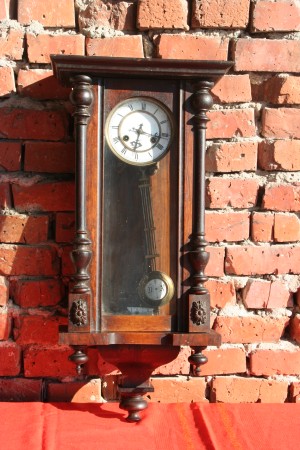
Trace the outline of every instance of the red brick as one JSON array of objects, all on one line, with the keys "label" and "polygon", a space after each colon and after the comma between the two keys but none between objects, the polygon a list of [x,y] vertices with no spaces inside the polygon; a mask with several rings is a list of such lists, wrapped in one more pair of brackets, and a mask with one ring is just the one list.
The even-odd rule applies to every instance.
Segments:
[{"label": "red brick", "polygon": [[205,219],[206,223],[206,239],[210,242],[233,241],[241,241],[249,238],[249,222],[250,212],[226,212],[222,213],[213,211],[207,211]]},{"label": "red brick", "polygon": [[270,246],[266,245],[260,246],[228,246],[226,250],[225,268],[226,274],[243,275],[283,274],[288,273],[299,273],[300,246],[294,245],[276,245]]},{"label": "red brick", "polygon": [[174,0],[171,2],[167,2],[164,0],[158,0],[154,2],[150,0],[141,0],[138,2],[137,23],[137,27],[142,30],[153,29],[179,29],[188,30],[189,28],[187,24],[188,12],[188,6],[186,0]]},{"label": "red brick", "polygon": [[75,169],[75,150],[73,142],[66,143],[58,142],[27,142],[25,146],[25,155],[24,170],[27,171],[51,173],[73,173]]},{"label": "red brick", "polygon": [[2,244],[0,247],[1,254],[0,265],[0,275],[7,275],[38,276],[42,275],[47,276],[57,275],[59,267],[57,254],[54,248],[47,246],[37,246],[33,247],[18,245]]},{"label": "red brick", "polygon": [[62,299],[63,295],[63,290],[62,285],[60,281],[56,279],[47,279],[45,280],[19,280],[13,283],[12,290],[11,288],[14,301],[16,304],[23,308],[33,308],[41,306],[45,307],[57,305]]},{"label": "red brick", "polygon": [[207,138],[209,139],[218,138],[249,137],[255,136],[256,133],[255,128],[254,109],[250,108],[245,109],[229,110],[218,110],[210,111],[208,114],[210,121],[207,128]]},{"label": "red brick", "polygon": [[257,142],[243,141],[245,142],[230,142],[214,143],[208,146],[206,153],[206,170],[209,172],[219,172],[226,173],[244,171],[256,171],[257,151]]},{"label": "red brick", "polygon": [[211,279],[206,282],[205,286],[209,291],[211,299],[211,308],[223,308],[229,304],[235,304],[236,300],[236,294],[233,281],[225,281],[218,279]]},{"label": "red brick", "polygon": [[233,55],[235,62],[235,71],[250,71],[273,72],[300,72],[300,41],[296,40],[276,39],[244,39],[242,38],[237,40]]},{"label": "red brick", "polygon": [[30,97],[36,99],[40,100],[49,99],[68,99],[71,90],[62,86],[59,82],[58,79],[53,76],[52,70],[36,69],[20,69],[18,73],[18,77],[17,81],[18,85],[18,93],[22,96]]},{"label": "red brick", "polygon": [[300,170],[300,141],[296,140],[277,140],[273,142],[261,142],[258,147],[258,163],[260,168],[264,170],[271,171],[296,171]]},{"label": "red brick", "polygon": [[9,282],[5,277],[1,276],[0,277],[0,307],[5,306],[6,306],[9,298]]},{"label": "red brick", "polygon": [[57,317],[51,317],[35,316],[20,316],[14,319],[14,338],[15,342],[21,346],[31,344],[42,344],[46,345],[51,344],[55,345],[58,341],[58,328],[61,323],[61,318]]},{"label": "red brick", "polygon": [[206,387],[206,382],[204,378],[200,377],[188,377],[190,378],[182,377],[171,378],[165,377],[163,378],[151,377],[151,383],[154,387],[154,392],[148,393],[146,398],[151,402],[167,403],[174,402],[183,402],[187,403],[198,402],[209,402],[205,397]]},{"label": "red brick", "polygon": [[10,29],[5,33],[0,36],[0,58],[6,58],[14,60],[21,60],[23,55],[24,48],[23,47],[24,36],[24,32],[20,30],[16,29]]},{"label": "red brick", "polygon": [[9,314],[5,312],[2,312],[0,308],[0,341],[4,341],[8,340],[11,332],[11,318]]},{"label": "red brick", "polygon": [[69,243],[73,241],[75,236],[75,218],[73,213],[59,213],[57,214],[56,215],[56,242],[67,242]]},{"label": "red brick", "polygon": [[0,142],[0,169],[7,171],[16,171],[20,170],[21,154],[21,143],[17,142]]},{"label": "red brick", "polygon": [[220,277],[224,275],[224,268],[225,248],[223,247],[215,247],[209,246],[205,249],[210,253],[209,261],[206,267],[205,272],[207,276],[211,276]]},{"label": "red brick", "polygon": [[31,402],[42,401],[42,380],[38,380],[19,378],[12,379],[0,379],[0,402]]},{"label": "red brick", "polygon": [[300,221],[297,215],[293,214],[275,213],[274,230],[274,240],[277,242],[292,242],[300,240]]},{"label": "red brick", "polygon": [[275,342],[279,340],[283,334],[286,327],[289,323],[289,318],[284,316],[285,317],[278,318],[255,316],[248,316],[232,317],[218,316],[214,323],[213,329],[221,335],[223,343],[244,343],[267,342]]},{"label": "red brick", "polygon": [[266,186],[262,204],[263,208],[272,210],[277,211],[300,211],[300,183],[281,184],[271,183],[267,186]]},{"label": "red brick", "polygon": [[212,208],[224,208],[228,206],[239,208],[248,208],[256,205],[259,186],[259,182],[254,179],[223,178],[219,177],[209,178],[207,185],[207,207]]},{"label": "red brick", "polygon": [[246,28],[248,23],[250,0],[193,0],[192,21],[192,28]]},{"label": "red brick", "polygon": [[64,246],[61,251],[61,272],[63,276],[69,277],[74,275],[75,271],[74,265],[71,259],[70,255],[73,248],[72,246]]},{"label": "red brick", "polygon": [[34,110],[19,108],[2,107],[4,108],[0,108],[0,119],[1,127],[0,138],[16,139],[36,139],[57,141],[65,138],[68,130],[68,123],[66,113],[64,110]]},{"label": "red brick", "polygon": [[103,399],[101,393],[101,385],[102,387],[101,379],[93,379],[88,382],[76,382],[54,383],[52,382],[48,383],[47,398],[47,402],[64,402],[87,403],[103,403]]},{"label": "red brick", "polygon": [[190,355],[190,349],[187,347],[182,347],[176,359],[166,364],[159,367],[155,370],[154,369],[153,375],[180,375],[184,374],[188,375],[190,371],[190,363],[188,362],[188,358]]},{"label": "red brick", "polygon": [[9,18],[9,13],[7,0],[0,0],[0,20],[10,19]]},{"label": "red brick", "polygon": [[222,103],[227,103],[248,102],[252,100],[250,78],[248,74],[243,74],[241,75],[226,75],[213,87],[212,92],[214,99]]},{"label": "red brick", "polygon": [[87,38],[86,42],[87,56],[111,56],[128,57],[143,58],[144,56],[142,37],[141,35],[126,35],[124,36],[120,36],[109,38]]},{"label": "red brick", "polygon": [[9,95],[16,90],[15,85],[14,73],[12,67],[0,67],[0,96],[7,96]]},{"label": "red brick", "polygon": [[295,76],[283,74],[278,75],[274,76],[264,81],[261,85],[257,85],[258,91],[255,95],[256,98],[253,98],[253,100],[264,101],[275,104],[300,104],[300,76]]},{"label": "red brick", "polygon": [[230,403],[283,403],[286,401],[288,392],[288,381],[282,381],[253,378],[247,377],[215,377],[212,382],[212,389],[210,398],[211,402]]},{"label": "red brick", "polygon": [[300,382],[292,382],[290,387],[290,391],[292,398],[293,402],[294,402],[298,403],[300,400]]},{"label": "red brick", "polygon": [[253,12],[252,31],[260,32],[267,31],[300,31],[300,6],[298,0],[281,1],[277,2],[271,1],[263,1],[265,0],[254,3]]},{"label": "red brick", "polygon": [[300,138],[300,110],[297,108],[283,108],[277,108],[279,109],[271,108],[264,108],[262,115],[262,136],[269,138],[289,138],[291,139],[296,138]]},{"label": "red brick", "polygon": [[223,374],[242,373],[246,372],[246,354],[243,348],[235,347],[225,347],[216,349],[214,348],[209,348],[203,351],[203,354],[208,358],[208,362],[201,367],[201,376]]},{"label": "red brick", "polygon": [[78,3],[79,13],[78,17],[80,30],[89,29],[96,27],[99,28],[127,31],[136,31],[136,1],[120,1],[116,2],[113,0],[95,0],[86,4],[86,2],[82,4]]},{"label": "red brick", "polygon": [[273,240],[274,215],[274,214],[270,213],[256,212],[252,212],[251,231],[251,237],[254,242],[268,242]]},{"label": "red brick", "polygon": [[64,0],[62,3],[61,0],[51,0],[51,6],[46,2],[42,2],[39,0],[18,0],[18,22],[24,25],[30,25],[31,21],[37,21],[45,27],[56,27],[75,28],[75,17],[74,4],[73,0]]},{"label": "red brick", "polygon": [[5,341],[7,342],[0,342],[0,376],[15,376],[19,374],[21,369],[21,352],[19,346],[13,342]]},{"label": "red brick", "polygon": [[13,185],[13,192],[15,209],[19,211],[72,211],[75,207],[75,203],[74,182],[62,182],[49,182],[41,183],[29,186],[23,186]]},{"label": "red brick", "polygon": [[299,375],[300,369],[300,350],[296,348],[293,352],[288,350],[269,348],[271,349],[257,349],[250,353],[250,374],[257,376],[263,376],[286,375]]},{"label": "red brick", "polygon": [[188,34],[163,34],[156,38],[157,50],[157,56],[161,58],[172,59],[210,60],[227,60],[229,40],[226,38],[194,35]]},{"label": "red brick", "polygon": [[300,343],[300,314],[296,314],[290,321],[290,326],[289,333],[292,339],[298,343],[299,345]]},{"label": "red brick", "polygon": [[279,280],[272,281],[256,279],[249,279],[242,293],[243,301],[246,307],[251,309],[255,308],[256,309],[269,308],[267,309],[278,308],[284,308],[293,306],[292,295],[284,282]]},{"label": "red brick", "polygon": [[32,345],[27,347],[24,351],[24,373],[25,377],[57,377],[76,376],[76,365],[67,358],[74,353],[73,349],[65,346],[60,346],[44,347],[36,345]]},{"label": "red brick", "polygon": [[8,183],[0,183],[0,209],[7,209],[11,207],[12,203],[11,193],[10,186]]},{"label": "red brick", "polygon": [[85,51],[84,47],[85,39],[83,35],[61,34],[52,35],[50,34],[45,34],[35,35],[31,33],[26,33],[27,42],[28,58],[30,63],[50,63],[50,55],[53,54],[80,55],[84,55]]},{"label": "red brick", "polygon": [[47,216],[36,216],[14,215],[0,215],[0,242],[5,243],[24,243],[26,244],[39,243],[47,240],[48,234],[48,223],[49,221]]}]

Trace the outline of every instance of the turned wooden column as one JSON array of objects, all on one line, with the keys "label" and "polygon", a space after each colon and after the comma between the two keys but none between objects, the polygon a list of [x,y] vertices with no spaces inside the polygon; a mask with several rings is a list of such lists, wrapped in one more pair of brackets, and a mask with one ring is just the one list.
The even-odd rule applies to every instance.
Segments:
[{"label": "turned wooden column", "polygon": [[[207,81],[198,81],[194,86],[194,92],[191,98],[191,107],[194,114],[193,119],[194,147],[193,152],[194,166],[193,179],[193,208],[192,231],[190,238],[188,255],[192,270],[190,279],[191,285],[188,296],[188,332],[201,332],[209,330],[210,326],[210,296],[208,291],[204,284],[207,280],[205,273],[205,269],[209,259],[209,254],[206,250],[207,242],[205,239],[205,163],[206,141],[206,131],[208,119],[207,112],[213,105],[213,100],[210,91],[214,83]],[[192,365],[196,366],[196,375],[200,375],[200,366],[206,362],[207,358],[201,353],[202,347],[196,347],[189,360]]]}]

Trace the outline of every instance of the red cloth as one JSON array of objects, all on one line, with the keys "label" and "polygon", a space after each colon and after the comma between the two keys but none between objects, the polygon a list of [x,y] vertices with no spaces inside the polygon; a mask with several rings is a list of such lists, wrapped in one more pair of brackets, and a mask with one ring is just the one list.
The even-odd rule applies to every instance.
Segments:
[{"label": "red cloth", "polygon": [[114,403],[102,404],[48,403],[0,403],[0,448],[4,450],[154,450],[230,450],[234,449],[245,450],[298,450],[300,439],[300,404],[188,404],[184,403],[172,404],[149,404],[148,409],[143,412],[143,420],[138,423],[129,423],[125,421],[126,414]]}]

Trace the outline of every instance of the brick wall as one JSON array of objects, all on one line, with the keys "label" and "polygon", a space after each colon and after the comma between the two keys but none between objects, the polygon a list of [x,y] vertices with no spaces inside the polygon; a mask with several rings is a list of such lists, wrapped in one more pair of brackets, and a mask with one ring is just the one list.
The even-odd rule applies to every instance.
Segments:
[{"label": "brick wall", "polygon": [[136,0],[120,1],[54,0],[41,2],[37,0],[0,0],[0,283],[0,400],[53,400],[100,401],[102,395],[114,399],[117,371],[102,360],[94,349],[89,350],[88,381],[77,380],[74,367],[67,358],[73,350],[57,345],[58,325],[66,323],[66,287],[72,268],[68,255],[74,227],[74,149],[68,90],[60,87],[52,76],[49,57],[50,53],[143,57],[234,60],[234,68],[213,90],[216,104],[210,115],[207,157],[207,235],[211,257],[207,270],[212,301],[212,327],[223,336],[222,348],[208,348],[205,352],[209,358],[200,378],[189,377],[188,348],[183,348],[177,360],[158,369],[153,377],[156,393],[149,395],[153,401],[271,402],[295,402],[300,400],[300,276],[300,225],[300,82],[300,5],[298,0],[172,0]]}]

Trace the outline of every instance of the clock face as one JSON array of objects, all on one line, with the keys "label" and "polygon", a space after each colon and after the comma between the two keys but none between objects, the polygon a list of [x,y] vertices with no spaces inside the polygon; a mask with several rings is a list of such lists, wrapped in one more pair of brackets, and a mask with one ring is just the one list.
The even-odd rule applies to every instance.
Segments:
[{"label": "clock face", "polygon": [[172,114],[163,104],[154,99],[146,97],[133,97],[119,103],[110,113],[106,122],[105,133],[106,139],[110,148],[118,158],[129,164],[140,166],[149,165],[155,163],[165,156],[169,148],[172,141],[174,127]]},{"label": "clock face", "polygon": [[174,285],[172,279],[165,273],[161,271],[155,270],[145,274],[145,275],[140,282],[138,290],[139,290],[139,295],[144,303],[155,308],[165,304],[169,302],[172,298],[174,294]]},{"label": "clock face", "polygon": [[154,279],[156,278],[152,279],[147,283],[146,284],[144,289],[145,291],[145,296],[149,299],[155,301],[160,301],[166,296],[167,292],[167,286],[165,282],[161,279],[158,278]]}]

